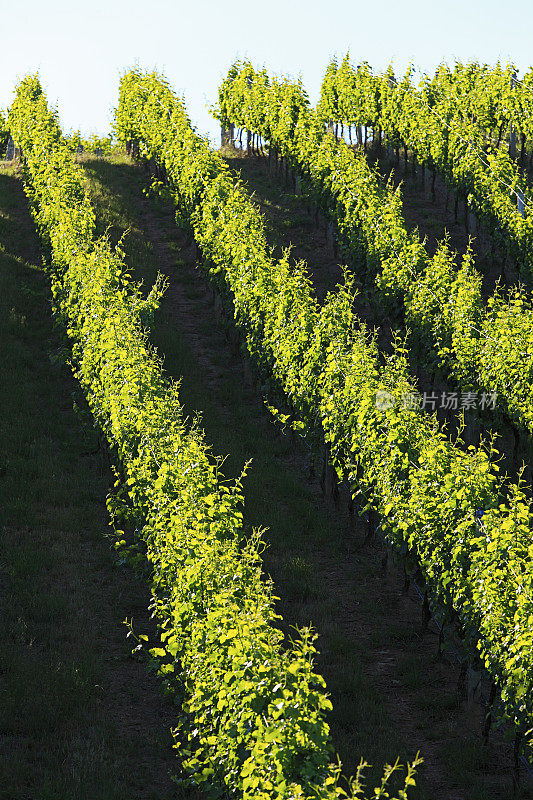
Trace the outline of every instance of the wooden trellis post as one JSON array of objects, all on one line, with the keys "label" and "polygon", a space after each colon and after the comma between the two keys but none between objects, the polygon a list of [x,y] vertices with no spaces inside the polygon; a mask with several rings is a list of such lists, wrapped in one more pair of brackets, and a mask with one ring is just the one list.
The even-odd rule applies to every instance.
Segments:
[{"label": "wooden trellis post", "polygon": [[[509,151],[509,155],[512,159],[516,159],[516,134],[515,127],[511,121],[510,126]],[[511,78],[511,89],[514,89],[516,82],[516,74],[515,72]]]},{"label": "wooden trellis post", "polygon": [[519,187],[516,191],[517,199],[517,209],[519,214],[523,217],[525,216],[525,197],[523,192]]},{"label": "wooden trellis post", "polygon": [[234,140],[234,124],[232,123],[229,127],[221,126],[221,147],[232,145]]}]

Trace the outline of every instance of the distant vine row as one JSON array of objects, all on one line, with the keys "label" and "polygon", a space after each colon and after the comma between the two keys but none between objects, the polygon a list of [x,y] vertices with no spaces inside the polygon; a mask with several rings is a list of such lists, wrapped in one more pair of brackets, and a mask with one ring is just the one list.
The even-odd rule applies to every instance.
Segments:
[{"label": "distant vine row", "polygon": [[[487,87],[487,80],[475,82],[473,71],[459,66],[453,71],[441,64],[432,78],[425,77],[416,88],[411,81],[411,70],[400,80],[396,80],[391,69],[380,75],[375,74],[366,62],[355,69],[346,56],[339,67],[334,59],[326,69],[317,111],[322,121],[333,120],[349,125],[366,125],[383,132],[390,145],[414,152],[418,162],[434,172],[438,171],[472,210],[486,225],[495,245],[503,248],[509,260],[518,266],[522,278],[529,286],[533,281],[533,192],[515,160],[492,139],[492,126],[496,121],[489,111],[494,111],[495,93],[487,95],[484,111],[481,98]],[[512,96],[509,89],[501,98],[501,103]]]}]

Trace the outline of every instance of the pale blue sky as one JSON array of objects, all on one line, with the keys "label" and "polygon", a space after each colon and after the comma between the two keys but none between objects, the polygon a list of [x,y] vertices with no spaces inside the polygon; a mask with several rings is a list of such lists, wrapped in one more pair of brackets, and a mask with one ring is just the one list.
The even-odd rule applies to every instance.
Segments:
[{"label": "pale blue sky", "polygon": [[255,64],[264,65],[272,72],[302,77],[313,101],[317,98],[324,69],[332,54],[343,55],[349,48],[354,61],[368,60],[376,69],[384,69],[391,60],[399,73],[411,61],[424,70],[432,70],[440,60],[514,61],[522,71],[533,64],[533,5],[530,0],[519,0],[507,5],[494,0],[434,3],[415,0],[370,2],[302,0],[232,1],[196,0],[171,2],[167,0],[94,0],[88,3],[60,0],[24,0],[18,5],[0,0],[2,27],[0,54],[0,108],[10,104],[14,84],[28,72],[38,70],[50,100],[58,105],[65,131],[78,128],[84,133],[108,133],[120,72],[134,64],[161,70],[185,97],[191,117],[201,133],[214,133],[218,130],[206,107],[216,100],[217,86],[234,57],[249,57]]}]

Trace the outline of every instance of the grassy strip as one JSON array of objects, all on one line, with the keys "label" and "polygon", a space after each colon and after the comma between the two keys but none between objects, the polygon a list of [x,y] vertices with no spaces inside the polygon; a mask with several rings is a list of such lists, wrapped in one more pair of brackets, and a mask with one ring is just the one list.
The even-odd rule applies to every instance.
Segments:
[{"label": "grassy strip", "polygon": [[144,666],[132,659],[121,621],[132,613],[141,632],[154,633],[146,612],[148,592],[127,569],[119,567],[105,537],[109,525],[105,502],[112,477],[81,393],[64,361],[69,353],[52,320],[48,279],[41,265],[39,243],[22,188],[11,168],[0,166],[0,342],[2,430],[0,449],[0,793],[1,800],[121,800],[126,796],[140,800],[166,800],[176,792],[168,775],[172,758],[171,716],[154,677],[147,676]]}]

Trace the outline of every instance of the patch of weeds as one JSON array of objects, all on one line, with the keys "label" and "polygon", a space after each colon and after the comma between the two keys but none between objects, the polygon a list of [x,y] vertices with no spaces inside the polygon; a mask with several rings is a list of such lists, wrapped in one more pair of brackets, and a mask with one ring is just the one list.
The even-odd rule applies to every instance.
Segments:
[{"label": "patch of weeds", "polygon": [[286,560],[283,571],[284,583],[284,588],[288,597],[293,600],[302,601],[323,597],[325,593],[324,588],[319,584],[317,575],[315,570],[311,564],[303,558],[298,556],[291,556]]}]

